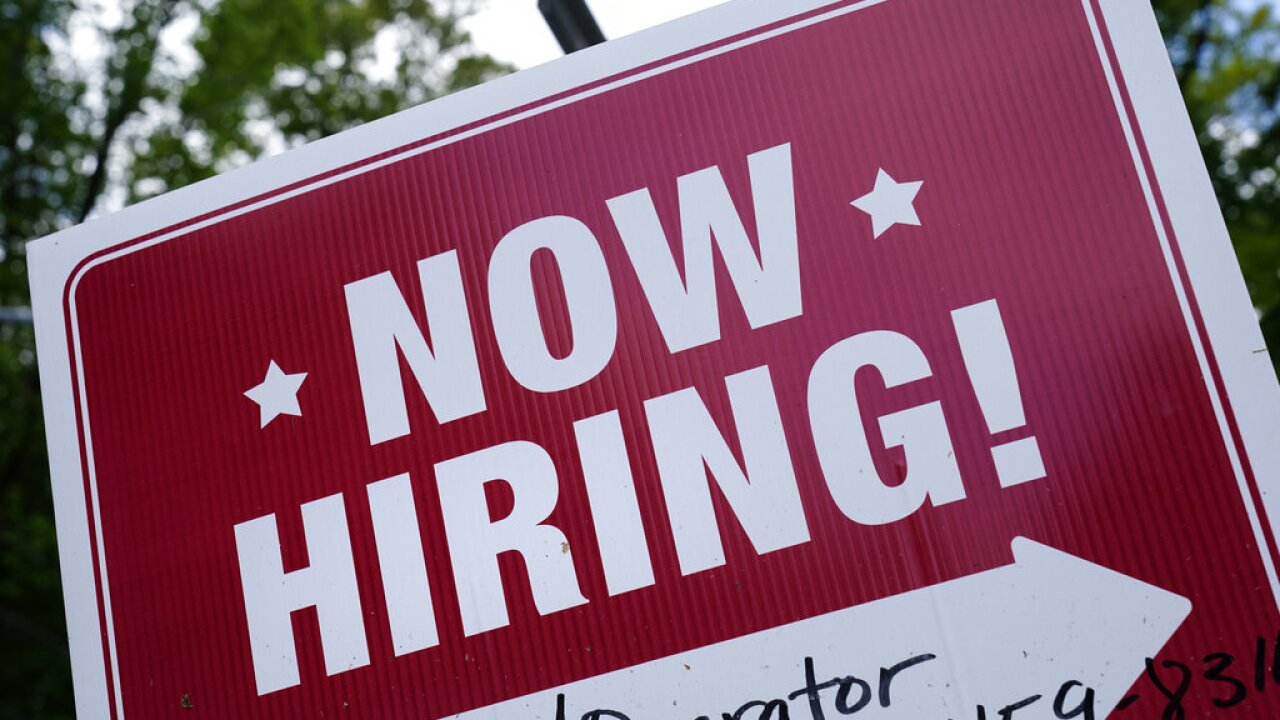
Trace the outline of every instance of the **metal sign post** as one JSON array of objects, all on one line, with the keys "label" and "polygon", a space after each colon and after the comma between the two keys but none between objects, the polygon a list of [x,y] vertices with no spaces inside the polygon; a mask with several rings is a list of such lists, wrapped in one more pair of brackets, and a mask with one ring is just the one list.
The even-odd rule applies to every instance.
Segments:
[{"label": "metal sign post", "polygon": [[605,38],[585,0],[539,0],[538,7],[566,55],[604,42]]}]

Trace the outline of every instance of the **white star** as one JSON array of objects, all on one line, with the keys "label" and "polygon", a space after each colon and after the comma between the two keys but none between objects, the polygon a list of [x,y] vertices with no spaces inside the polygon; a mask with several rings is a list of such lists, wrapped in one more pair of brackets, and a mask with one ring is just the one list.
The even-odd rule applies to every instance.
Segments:
[{"label": "white star", "polygon": [[896,224],[919,226],[921,224],[913,204],[914,200],[924,181],[906,182],[900,183],[895,181],[882,167],[878,172],[873,190],[850,204],[872,217],[874,238],[878,238],[886,231]]},{"label": "white star", "polygon": [[302,416],[297,397],[297,393],[308,373],[285,374],[272,359],[263,382],[243,394],[260,406],[260,427],[264,427],[281,414]]}]

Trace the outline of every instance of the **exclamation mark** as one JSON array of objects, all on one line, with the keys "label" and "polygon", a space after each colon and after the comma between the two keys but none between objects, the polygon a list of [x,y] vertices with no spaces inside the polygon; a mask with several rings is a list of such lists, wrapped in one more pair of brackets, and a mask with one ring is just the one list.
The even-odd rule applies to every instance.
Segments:
[{"label": "exclamation mark", "polygon": [[[967,371],[989,430],[993,436],[1025,425],[1026,421],[1012,353],[996,300],[992,299],[952,311],[952,317]],[[1046,475],[1036,439],[1033,435],[992,446],[992,453],[1000,485],[1005,488],[1041,478]]]}]

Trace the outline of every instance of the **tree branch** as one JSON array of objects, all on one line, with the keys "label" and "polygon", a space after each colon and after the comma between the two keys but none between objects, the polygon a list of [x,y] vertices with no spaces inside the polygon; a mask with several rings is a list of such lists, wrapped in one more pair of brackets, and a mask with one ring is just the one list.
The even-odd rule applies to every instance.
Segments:
[{"label": "tree branch", "polygon": [[1178,69],[1176,75],[1179,88],[1183,96],[1186,96],[1190,82],[1200,65],[1202,55],[1207,45],[1212,25],[1212,10],[1215,0],[1204,0],[1199,7],[1191,14],[1191,22],[1195,23],[1195,29],[1188,38],[1188,51],[1187,58]]},{"label": "tree branch", "polygon": [[131,114],[137,110],[137,106],[130,108],[121,106],[121,112],[109,112],[105,124],[104,130],[94,155],[95,161],[94,169],[88,181],[77,217],[77,222],[84,222],[94,207],[105,186],[108,160],[118,131]]},{"label": "tree branch", "polygon": [[[111,74],[110,80],[120,80],[120,92],[110,100],[101,137],[94,155],[96,163],[88,181],[78,214],[78,222],[83,222],[93,209],[106,184],[109,160],[117,135],[126,122],[138,111],[149,90],[149,82],[161,31],[170,23],[179,0],[162,0],[155,4],[140,3],[136,9],[134,22],[128,27],[117,31],[116,46],[122,48],[123,57],[108,66],[118,68],[118,72]],[[139,32],[144,33],[144,41],[139,44],[131,43],[131,36]]]}]

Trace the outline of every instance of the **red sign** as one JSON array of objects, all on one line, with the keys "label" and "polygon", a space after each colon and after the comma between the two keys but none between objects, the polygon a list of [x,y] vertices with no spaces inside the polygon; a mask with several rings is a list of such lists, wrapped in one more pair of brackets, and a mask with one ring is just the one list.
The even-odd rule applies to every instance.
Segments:
[{"label": "red sign", "polygon": [[1149,9],[1116,0],[1013,0],[760,3],[744,1],[388,119],[33,245],[32,262],[79,704],[82,717],[385,717],[802,718],[862,713],[870,717],[1095,717],[1208,717],[1229,707],[1259,718],[1280,710],[1275,542],[1260,494],[1275,479],[1277,391]]}]

